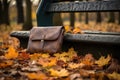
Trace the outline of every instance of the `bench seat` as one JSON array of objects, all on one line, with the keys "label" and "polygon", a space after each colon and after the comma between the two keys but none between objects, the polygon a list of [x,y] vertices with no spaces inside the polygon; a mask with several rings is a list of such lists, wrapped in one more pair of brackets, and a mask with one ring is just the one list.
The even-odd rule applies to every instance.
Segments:
[{"label": "bench seat", "polygon": [[[64,38],[65,41],[71,41],[75,42],[73,41],[78,42],[87,42],[100,43],[104,43],[108,44],[106,43],[113,44],[120,45],[120,33],[114,32],[107,32],[93,31],[88,31],[86,30],[82,32],[85,34],[77,34],[65,33]],[[10,36],[18,38],[19,40],[22,39],[28,39],[29,37],[30,31],[13,31],[10,35]]]},{"label": "bench seat", "polygon": [[[62,46],[62,50],[65,51],[72,47],[79,53],[77,54],[83,54],[83,55],[87,53],[91,53],[97,56],[98,57],[102,55],[108,54],[112,54],[113,57],[119,59],[120,61],[120,33],[112,32],[107,32],[93,31],[89,31],[87,30],[82,32],[85,34],[77,34],[65,33],[64,38],[63,44]],[[71,12],[69,13],[78,12],[119,12],[120,10],[120,0],[109,0],[85,1],[79,1],[61,0],[41,0],[39,6],[37,10],[37,15],[36,13],[37,19],[37,26],[56,26],[53,23],[53,19],[54,13]],[[21,47],[26,48],[27,46],[30,32],[28,31],[15,31],[10,34],[10,35],[19,39]],[[65,1],[69,1],[70,2],[65,2]]]}]

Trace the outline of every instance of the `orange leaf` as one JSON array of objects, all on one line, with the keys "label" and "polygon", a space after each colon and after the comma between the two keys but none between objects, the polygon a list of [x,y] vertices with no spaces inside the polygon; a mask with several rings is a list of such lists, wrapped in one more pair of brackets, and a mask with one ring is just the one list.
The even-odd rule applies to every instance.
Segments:
[{"label": "orange leaf", "polygon": [[65,30],[65,32],[70,32],[71,34],[72,31],[71,26],[64,26]]},{"label": "orange leaf", "polygon": [[28,73],[27,76],[30,80],[47,80],[47,76],[45,74],[41,73]]},{"label": "orange leaf", "polygon": [[3,68],[8,67],[12,65],[13,65],[13,61],[12,60],[8,60],[6,61],[5,61],[1,63],[0,64],[0,68]]},{"label": "orange leaf", "polygon": [[40,58],[38,62],[38,64],[42,65],[44,67],[48,67],[49,66],[50,67],[54,65],[56,65],[56,60],[57,62],[56,58]]},{"label": "orange leaf", "polygon": [[18,58],[24,60],[25,59],[29,59],[30,57],[28,53],[24,52],[23,52],[19,54]]},{"label": "orange leaf", "polygon": [[83,33],[80,28],[81,27],[75,27],[73,30],[73,34],[82,33]]},{"label": "orange leaf", "polygon": [[41,55],[42,54],[35,53],[33,54],[31,54],[30,57],[31,60],[37,60]]},{"label": "orange leaf", "polygon": [[82,63],[84,63],[86,65],[90,66],[94,64],[94,59],[92,55],[93,54],[86,54],[82,61]]},{"label": "orange leaf", "polygon": [[14,59],[18,57],[18,54],[15,49],[11,46],[10,46],[8,50],[8,53],[5,54],[5,58],[8,59]]}]

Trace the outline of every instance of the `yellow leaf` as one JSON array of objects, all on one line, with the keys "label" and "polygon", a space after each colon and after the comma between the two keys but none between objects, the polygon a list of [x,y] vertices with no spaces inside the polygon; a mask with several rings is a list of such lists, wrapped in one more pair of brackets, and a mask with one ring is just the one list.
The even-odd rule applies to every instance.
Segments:
[{"label": "yellow leaf", "polygon": [[64,53],[59,54],[61,53],[57,53],[53,55],[57,58],[59,59],[57,60],[64,60],[62,61],[66,62],[70,60],[69,55],[67,52],[62,52]]},{"label": "yellow leaf", "polygon": [[60,57],[59,60],[63,60],[65,62],[69,61],[71,59],[68,57]]},{"label": "yellow leaf", "polygon": [[38,62],[38,64],[42,65],[44,67],[50,67],[54,65],[56,65],[56,60],[57,62],[56,58],[40,58]]},{"label": "yellow leaf", "polygon": [[62,54],[58,53],[54,54],[54,56],[58,58],[68,56],[69,54],[65,52],[60,53]]},{"label": "yellow leaf", "polygon": [[104,56],[101,56],[99,60],[94,62],[96,63],[94,64],[99,64],[97,65],[101,67],[108,64],[111,59],[110,55],[108,55],[106,59]]},{"label": "yellow leaf", "polygon": [[62,52],[61,54],[59,53],[54,54],[54,56],[60,60],[63,60],[65,62],[70,61],[68,60],[72,59],[73,56],[77,56],[77,54],[74,49],[75,48],[71,48],[67,51],[69,52]]},{"label": "yellow leaf", "polygon": [[50,57],[51,56],[47,53],[42,54],[44,53],[42,53],[41,57],[46,58]]},{"label": "yellow leaf", "polygon": [[120,74],[119,74],[115,72],[111,73],[113,74],[109,74],[107,75],[110,80],[120,80]]},{"label": "yellow leaf", "polygon": [[10,46],[8,50],[8,53],[5,54],[5,58],[8,59],[14,59],[18,57],[18,54],[15,49],[11,46]]},{"label": "yellow leaf", "polygon": [[62,69],[59,71],[53,69],[49,69],[50,73],[51,76],[58,77],[65,77],[69,75],[69,73],[66,69]]},{"label": "yellow leaf", "polygon": [[35,53],[33,54],[31,54],[30,57],[31,60],[37,60],[41,55],[42,54]]},{"label": "yellow leaf", "polygon": [[73,69],[81,67],[85,66],[84,65],[83,63],[78,64],[80,63],[76,64],[78,63],[69,63],[68,66]]},{"label": "yellow leaf", "polygon": [[55,58],[50,58],[48,65],[49,66],[57,65],[56,64],[57,59]]},{"label": "yellow leaf", "polygon": [[71,26],[64,26],[65,30],[65,32],[72,32]]},{"label": "yellow leaf", "polygon": [[71,58],[74,56],[77,56],[77,52],[73,49],[75,48],[70,48],[67,53],[68,53],[70,59]]}]

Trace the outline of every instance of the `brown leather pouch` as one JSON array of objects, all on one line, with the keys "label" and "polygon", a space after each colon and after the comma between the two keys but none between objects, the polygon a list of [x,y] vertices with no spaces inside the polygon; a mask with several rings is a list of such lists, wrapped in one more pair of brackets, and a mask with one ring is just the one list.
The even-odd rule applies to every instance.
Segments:
[{"label": "brown leather pouch", "polygon": [[31,29],[30,34],[29,40],[28,43],[27,52],[34,53],[38,53],[42,52],[53,53],[59,52],[61,50],[62,42],[63,42],[64,30],[63,26],[55,26],[53,27],[35,27]]}]

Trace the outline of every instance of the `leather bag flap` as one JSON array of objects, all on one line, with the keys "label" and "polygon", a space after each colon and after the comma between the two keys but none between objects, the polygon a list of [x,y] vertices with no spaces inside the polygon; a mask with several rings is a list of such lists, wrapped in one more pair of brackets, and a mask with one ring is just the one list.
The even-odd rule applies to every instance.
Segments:
[{"label": "leather bag flap", "polygon": [[63,30],[63,26],[56,26],[54,27],[35,27],[31,29],[30,34],[30,39],[33,40],[56,40],[59,36],[62,30]]}]

